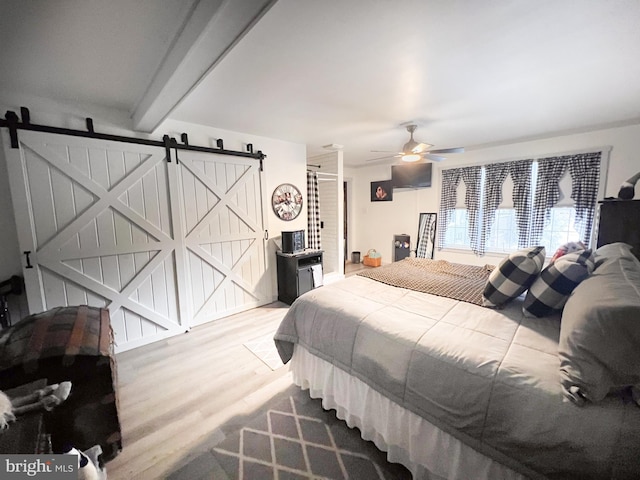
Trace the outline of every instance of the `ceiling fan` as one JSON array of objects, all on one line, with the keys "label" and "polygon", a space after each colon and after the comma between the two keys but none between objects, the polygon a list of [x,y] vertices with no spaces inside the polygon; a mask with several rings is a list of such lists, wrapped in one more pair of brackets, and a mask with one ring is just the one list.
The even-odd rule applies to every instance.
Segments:
[{"label": "ceiling fan", "polygon": [[[414,140],[413,134],[417,127],[415,124],[410,124],[405,126],[410,135],[409,141],[404,144],[401,151],[394,155],[394,158],[400,158],[404,162],[412,163],[422,160],[430,160],[438,162],[447,159],[439,154],[464,153],[464,148],[460,147],[441,149],[431,149],[433,145],[425,143],[421,143]],[[372,150],[372,152],[379,153],[393,153],[384,151]],[[380,160],[387,157],[375,158],[367,161],[371,161]]]}]

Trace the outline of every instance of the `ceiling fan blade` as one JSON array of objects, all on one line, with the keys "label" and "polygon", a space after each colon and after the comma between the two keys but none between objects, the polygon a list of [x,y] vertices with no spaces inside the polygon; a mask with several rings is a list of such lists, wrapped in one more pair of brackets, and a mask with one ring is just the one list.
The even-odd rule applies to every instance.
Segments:
[{"label": "ceiling fan blade", "polygon": [[386,153],[401,154],[401,152],[393,151],[374,150],[370,150],[370,152],[375,153]]},{"label": "ceiling fan blade", "polygon": [[411,153],[425,153],[427,152],[429,148],[433,146],[432,144],[420,143],[414,147],[411,151]]},{"label": "ceiling fan blade", "polygon": [[464,147],[454,147],[456,148],[451,148],[439,149],[429,150],[428,153],[437,153],[435,154],[441,153],[445,154],[452,153],[464,153]]},{"label": "ceiling fan blade", "polygon": [[446,157],[430,154],[432,153],[428,153],[424,155],[424,158],[426,158],[433,161],[439,162],[447,159],[446,158]]}]

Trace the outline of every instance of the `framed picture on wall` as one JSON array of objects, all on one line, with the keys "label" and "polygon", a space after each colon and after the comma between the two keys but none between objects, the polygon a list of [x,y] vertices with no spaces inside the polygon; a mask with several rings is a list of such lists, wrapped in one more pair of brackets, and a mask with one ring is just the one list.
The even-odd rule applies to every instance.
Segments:
[{"label": "framed picture on wall", "polygon": [[386,201],[392,201],[393,195],[392,183],[391,180],[386,180],[382,181],[377,181],[371,182],[371,202]]}]

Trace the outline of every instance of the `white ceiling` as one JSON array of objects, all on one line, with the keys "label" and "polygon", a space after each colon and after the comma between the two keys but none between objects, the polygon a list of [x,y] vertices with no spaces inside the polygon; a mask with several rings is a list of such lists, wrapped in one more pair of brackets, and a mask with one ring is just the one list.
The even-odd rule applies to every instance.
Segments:
[{"label": "white ceiling", "polygon": [[409,136],[401,125],[411,120],[419,124],[415,139],[443,148],[461,146],[470,148],[623,124],[640,123],[640,2],[636,0],[482,0],[242,0],[0,0],[0,94],[25,93],[67,102],[90,103],[128,111],[135,129],[150,131],[165,117],[306,144],[310,155],[322,152],[323,144],[344,144],[345,163],[352,166],[380,156],[370,150],[398,150]]},{"label": "white ceiling", "polygon": [[70,102],[93,103],[111,108],[131,110],[144,93],[150,76],[155,72],[185,19],[190,2],[181,0],[141,1],[0,0],[0,85],[7,90],[20,93],[27,92],[37,96]]}]

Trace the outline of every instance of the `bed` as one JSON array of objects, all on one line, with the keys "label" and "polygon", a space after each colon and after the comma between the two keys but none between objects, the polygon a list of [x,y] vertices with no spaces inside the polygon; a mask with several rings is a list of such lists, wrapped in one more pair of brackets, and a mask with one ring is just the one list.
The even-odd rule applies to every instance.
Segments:
[{"label": "bed", "polygon": [[[406,259],[389,268],[407,272],[396,280],[380,266],[377,280],[358,275],[311,291],[294,301],[273,339],[284,363],[291,361],[294,383],[323,399],[323,407],[337,410],[337,415],[386,452],[390,461],[404,464],[416,479],[566,479],[640,478],[640,412],[631,387],[640,383],[640,263],[623,243],[593,251],[593,266],[552,313],[537,317],[523,314],[523,305],[532,303],[525,291],[496,308],[487,308],[486,288],[495,274],[491,267],[470,268],[440,261]],[[437,266],[434,280],[414,268],[426,262]],[[532,292],[537,281],[525,285]],[[541,266],[530,278],[540,277]]]}]

